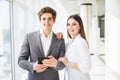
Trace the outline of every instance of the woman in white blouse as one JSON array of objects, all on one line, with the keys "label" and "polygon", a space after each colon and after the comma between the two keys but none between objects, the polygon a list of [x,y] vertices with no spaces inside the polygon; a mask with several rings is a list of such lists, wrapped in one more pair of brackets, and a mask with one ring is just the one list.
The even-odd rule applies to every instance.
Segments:
[{"label": "woman in white blouse", "polygon": [[81,19],[79,15],[72,15],[68,18],[67,23],[67,31],[70,39],[69,40],[67,44],[66,45],[66,52],[65,57],[60,58],[59,60],[63,62],[64,63],[66,67],[65,71],[67,75],[65,75],[66,80],[90,80],[89,73],[91,66],[91,60],[89,51],[88,46],[88,45],[85,35],[83,24]]}]

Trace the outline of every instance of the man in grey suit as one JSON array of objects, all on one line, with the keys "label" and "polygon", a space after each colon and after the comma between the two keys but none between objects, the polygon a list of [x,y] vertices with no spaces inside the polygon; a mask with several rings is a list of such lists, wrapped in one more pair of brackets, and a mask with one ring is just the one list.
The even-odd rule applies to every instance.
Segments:
[{"label": "man in grey suit", "polygon": [[[28,80],[59,80],[58,70],[60,70],[64,68],[64,64],[62,62],[58,61],[59,58],[64,56],[65,54],[65,46],[64,39],[57,39],[55,34],[52,30],[53,24],[55,23],[56,15],[56,11],[53,9],[49,7],[44,7],[39,11],[38,15],[41,25],[42,29],[39,31],[34,32],[27,34],[24,40],[24,42],[21,48],[20,57],[19,55],[18,61],[18,65],[22,68],[28,71],[29,71],[28,76]],[[37,60],[39,59],[43,59],[41,62]],[[46,56],[49,59],[44,59]]]}]

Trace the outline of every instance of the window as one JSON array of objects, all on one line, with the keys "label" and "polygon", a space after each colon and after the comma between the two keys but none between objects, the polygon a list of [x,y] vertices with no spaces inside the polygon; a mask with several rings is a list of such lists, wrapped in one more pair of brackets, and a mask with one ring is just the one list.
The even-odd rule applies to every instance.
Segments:
[{"label": "window", "polygon": [[11,38],[10,34],[10,30],[9,15],[9,2],[4,0],[1,0],[0,3],[0,80],[11,80],[11,53],[10,49],[11,51],[10,46],[10,36]]}]

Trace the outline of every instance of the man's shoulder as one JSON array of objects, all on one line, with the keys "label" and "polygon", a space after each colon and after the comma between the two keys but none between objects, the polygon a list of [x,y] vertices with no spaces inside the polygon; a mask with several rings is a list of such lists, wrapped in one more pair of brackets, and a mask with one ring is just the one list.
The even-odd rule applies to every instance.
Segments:
[{"label": "man's shoulder", "polygon": [[38,32],[40,31],[35,31],[33,32],[27,33],[27,35],[30,35],[28,36],[33,35],[40,33]]},{"label": "man's shoulder", "polygon": [[39,31],[36,31],[28,33],[25,35],[29,38],[33,38],[38,36],[39,35]]},{"label": "man's shoulder", "polygon": [[36,34],[40,32],[41,31],[35,31],[27,33],[27,34],[31,35],[32,34]]}]

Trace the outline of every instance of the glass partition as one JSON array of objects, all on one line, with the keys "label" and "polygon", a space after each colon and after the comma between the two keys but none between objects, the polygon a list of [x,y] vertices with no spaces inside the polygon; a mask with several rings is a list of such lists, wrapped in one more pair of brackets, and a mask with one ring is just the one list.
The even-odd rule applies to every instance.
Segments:
[{"label": "glass partition", "polygon": [[11,53],[10,40],[10,36],[11,38],[10,33],[10,23],[9,19],[10,21],[9,16],[9,2],[5,0],[1,0],[0,3],[0,80],[12,80],[11,77]]}]

